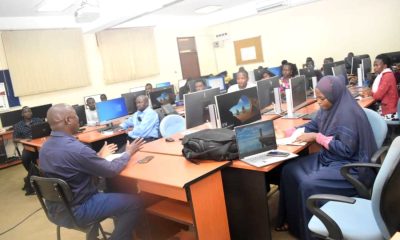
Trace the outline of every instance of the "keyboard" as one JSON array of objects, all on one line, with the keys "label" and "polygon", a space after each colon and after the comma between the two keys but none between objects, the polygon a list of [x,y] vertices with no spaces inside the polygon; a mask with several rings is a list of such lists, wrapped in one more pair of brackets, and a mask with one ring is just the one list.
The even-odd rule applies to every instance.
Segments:
[{"label": "keyboard", "polygon": [[112,125],[114,126],[109,126],[98,129],[96,130],[101,133],[101,132],[108,131],[117,131],[121,129],[121,127],[117,125]]}]

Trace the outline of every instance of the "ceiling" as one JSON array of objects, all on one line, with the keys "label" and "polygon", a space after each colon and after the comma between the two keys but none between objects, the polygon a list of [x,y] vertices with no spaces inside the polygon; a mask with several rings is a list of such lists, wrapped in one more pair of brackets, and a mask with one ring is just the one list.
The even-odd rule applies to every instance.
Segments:
[{"label": "ceiling", "polygon": [[[281,2],[289,7],[291,1],[302,2],[308,2],[316,0],[148,0],[143,1],[137,0],[85,0],[91,2],[96,1],[95,3],[99,5],[100,18],[90,23],[76,23],[74,15],[75,11],[79,8],[82,0],[62,0],[71,2],[69,7],[60,12],[40,12],[36,9],[42,5],[45,0],[0,0],[0,30],[38,29],[55,28],[65,28],[80,27],[85,32],[94,32],[113,27],[157,26],[167,25],[192,27],[195,26],[205,26],[217,24],[257,14],[256,8],[260,5],[260,1],[265,5],[266,4]],[[195,10],[210,5],[220,5],[222,9],[213,13],[207,14],[198,14],[194,12]],[[49,0],[52,1],[62,1],[60,0]]]}]

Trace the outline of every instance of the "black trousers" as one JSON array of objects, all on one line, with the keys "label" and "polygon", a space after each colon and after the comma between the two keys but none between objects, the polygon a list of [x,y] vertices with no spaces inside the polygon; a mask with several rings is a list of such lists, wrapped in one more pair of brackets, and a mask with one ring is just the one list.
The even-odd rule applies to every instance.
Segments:
[{"label": "black trousers", "polygon": [[22,161],[22,163],[25,169],[29,172],[31,168],[31,164],[36,164],[38,156],[38,152],[32,152],[24,149],[22,152],[22,157],[21,155]]}]

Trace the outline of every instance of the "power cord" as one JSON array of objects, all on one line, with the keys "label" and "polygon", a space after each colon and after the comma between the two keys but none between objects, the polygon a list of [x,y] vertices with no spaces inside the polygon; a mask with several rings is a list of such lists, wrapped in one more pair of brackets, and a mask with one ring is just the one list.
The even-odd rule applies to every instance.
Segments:
[{"label": "power cord", "polygon": [[21,221],[14,226],[5,231],[0,233],[0,237],[1,236],[17,227],[24,222],[33,215],[42,209],[43,208],[40,208],[36,210],[30,214]]}]

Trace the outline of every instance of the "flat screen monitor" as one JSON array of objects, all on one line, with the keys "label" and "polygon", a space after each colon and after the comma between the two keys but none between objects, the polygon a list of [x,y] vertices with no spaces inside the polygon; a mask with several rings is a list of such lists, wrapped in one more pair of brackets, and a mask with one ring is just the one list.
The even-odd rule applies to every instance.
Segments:
[{"label": "flat screen monitor", "polygon": [[345,65],[345,61],[343,60],[338,61],[334,62],[334,66]]},{"label": "flat screen monitor", "polygon": [[224,77],[211,77],[206,79],[206,83],[207,87],[212,88],[217,88],[221,91],[219,92],[224,92],[226,89],[224,79]]},{"label": "flat screen monitor", "polygon": [[262,77],[264,70],[265,72],[264,68],[261,70],[259,70],[258,68],[253,70],[254,74],[255,81],[257,81],[261,80],[263,76]]},{"label": "flat screen monitor", "polygon": [[73,107],[79,119],[79,123],[80,127],[81,127],[87,124],[86,113],[85,109],[85,105],[75,105],[71,106]]},{"label": "flat screen monitor", "polygon": [[48,109],[53,105],[51,104],[44,104],[46,105],[34,106],[36,107],[31,107],[32,115],[33,117],[42,118],[40,119],[45,119],[47,117],[47,113]]},{"label": "flat screen monitor", "polygon": [[161,82],[163,83],[158,83],[156,84],[156,88],[167,87],[171,85],[171,83],[169,82]]},{"label": "flat screen monitor", "polygon": [[22,110],[20,109],[18,110],[11,111],[7,112],[4,112],[0,113],[0,116],[3,128],[4,127],[10,127],[14,125],[18,122],[22,120]]},{"label": "flat screen monitor", "polygon": [[281,66],[276,66],[278,67],[269,67],[268,70],[269,71],[275,75],[273,76],[281,76]]},{"label": "flat screen monitor", "polygon": [[364,76],[365,75],[369,73],[371,73],[371,59],[369,58],[363,58],[362,60],[361,58],[361,63],[363,67],[362,67],[364,72]]},{"label": "flat screen monitor", "polygon": [[357,57],[353,57],[352,59],[351,70],[350,74],[355,75],[357,75],[357,68],[358,70],[360,63],[361,65],[361,59]]},{"label": "flat screen monitor", "polygon": [[125,104],[127,108],[128,112],[128,114],[132,114],[137,111],[136,104],[136,98],[141,95],[146,95],[146,91],[145,90],[141,90],[141,91],[127,93],[121,94],[121,98],[122,96],[125,100]]},{"label": "flat screen monitor", "polygon": [[400,63],[400,51],[396,52],[394,52],[384,53],[384,54],[389,57],[392,65],[395,65],[396,63]]},{"label": "flat screen monitor", "polygon": [[327,63],[323,64],[323,68],[324,74],[323,74],[324,76],[333,75],[333,72],[332,67],[336,66],[334,65],[336,64],[329,62],[331,63]]},{"label": "flat screen monitor", "polygon": [[153,89],[153,91],[149,93],[150,100],[152,105],[152,108],[155,109],[160,108],[162,105],[167,104],[174,104],[175,102],[175,95],[173,85],[169,85],[171,86],[165,88]]},{"label": "flat screen monitor", "polygon": [[215,100],[218,112],[219,118],[220,123],[222,128],[233,128],[233,127],[253,122],[261,119],[258,97],[256,87],[252,87],[238,91],[215,96]]},{"label": "flat screen monitor", "polygon": [[112,120],[128,115],[128,112],[125,103],[125,99],[121,97],[122,98],[118,98],[101,102],[97,102],[96,105],[96,109],[98,116],[100,124],[107,124],[111,123]]},{"label": "flat screen monitor", "polygon": [[301,108],[305,104],[307,99],[306,90],[305,76],[301,76],[303,75],[299,76],[298,76],[291,78],[289,83],[292,94],[293,109],[295,110]]},{"label": "flat screen monitor", "polygon": [[145,86],[141,86],[137,87],[131,88],[130,87],[129,92],[135,92],[144,91],[145,90]]},{"label": "flat screen monitor", "polygon": [[344,79],[345,85],[348,85],[347,71],[345,65],[346,64],[341,64],[343,65],[334,66],[332,70],[333,70],[333,72],[334,76],[338,76],[342,77],[343,81]]},{"label": "flat screen monitor", "polygon": [[220,94],[220,88],[212,88],[205,90],[184,95],[184,105],[185,111],[186,129],[190,128],[195,127],[204,123],[211,120],[210,119],[208,108],[208,105],[215,104],[215,99],[214,97]]},{"label": "flat screen monitor", "polygon": [[277,86],[272,86],[277,83],[279,86],[279,76],[278,76],[258,81],[257,82],[257,89],[260,108],[261,113],[264,113],[269,111],[273,109],[271,105],[274,101],[274,87],[279,87]]}]

